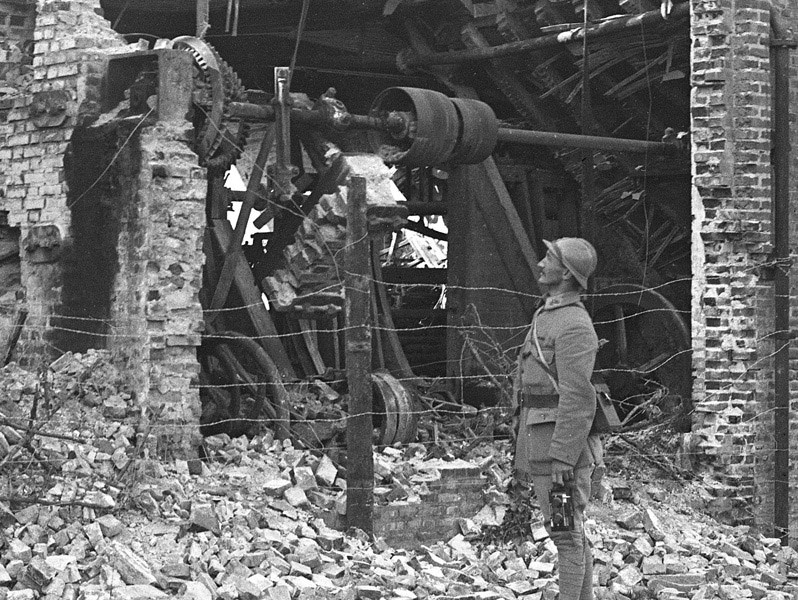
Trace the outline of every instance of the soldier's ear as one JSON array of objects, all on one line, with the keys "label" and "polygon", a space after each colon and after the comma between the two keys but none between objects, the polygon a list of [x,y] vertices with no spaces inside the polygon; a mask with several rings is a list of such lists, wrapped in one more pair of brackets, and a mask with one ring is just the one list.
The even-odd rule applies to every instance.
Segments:
[{"label": "soldier's ear", "polygon": [[572,289],[577,291],[582,289],[581,284],[577,280],[574,275],[569,269],[565,268],[563,275],[563,281],[568,283],[572,288]]}]

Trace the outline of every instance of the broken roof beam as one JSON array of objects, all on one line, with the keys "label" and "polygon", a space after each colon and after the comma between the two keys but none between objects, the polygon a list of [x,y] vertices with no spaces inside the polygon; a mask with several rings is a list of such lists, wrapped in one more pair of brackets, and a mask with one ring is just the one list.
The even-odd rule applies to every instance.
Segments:
[{"label": "broken roof beam", "polygon": [[604,21],[585,28],[581,27],[565,32],[547,35],[486,48],[474,48],[467,50],[420,54],[409,50],[402,54],[399,60],[402,66],[411,68],[434,65],[454,64],[493,59],[584,40],[586,34],[589,39],[604,37],[621,32],[666,24],[689,16],[689,3],[682,3],[674,6],[668,18],[664,18],[659,10]]}]

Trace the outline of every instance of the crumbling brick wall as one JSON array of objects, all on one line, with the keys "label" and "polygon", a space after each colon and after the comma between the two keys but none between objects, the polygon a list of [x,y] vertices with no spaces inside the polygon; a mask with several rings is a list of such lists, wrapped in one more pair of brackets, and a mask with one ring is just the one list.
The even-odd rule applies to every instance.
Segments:
[{"label": "crumbling brick wall", "polygon": [[3,175],[3,210],[7,211],[9,224],[20,229],[22,264],[22,283],[26,291],[29,316],[19,356],[30,361],[42,354],[51,355],[50,325],[59,308],[62,279],[61,255],[71,236],[70,211],[68,207],[68,187],[65,180],[64,160],[73,131],[83,117],[84,108],[96,102],[105,61],[102,49],[125,44],[97,12],[99,2],[40,2],[36,19],[32,78],[13,100],[13,105],[3,114],[0,165]]},{"label": "crumbling brick wall", "polygon": [[0,0],[0,87],[15,89],[26,85],[31,76],[32,70],[32,60],[31,51],[33,44],[33,35],[35,19],[36,0],[16,1]]},{"label": "crumbling brick wall", "polygon": [[374,534],[393,546],[415,548],[442,540],[446,540],[461,532],[460,520],[473,518],[485,504],[484,499],[485,479],[481,474],[478,466],[464,461],[454,461],[450,463],[440,461],[435,464],[440,476],[428,482],[426,492],[416,501],[403,500],[375,506],[374,511]]},{"label": "crumbling brick wall", "polygon": [[[141,218],[146,227],[146,252],[138,264],[145,277],[144,285],[133,290],[134,294],[145,294],[143,312],[146,323],[146,335],[136,337],[146,341],[146,347],[142,349],[142,361],[137,361],[148,379],[149,405],[160,409],[158,436],[163,450],[186,454],[196,447],[199,434],[200,402],[196,384],[199,373],[196,351],[204,325],[202,308],[199,299],[204,261],[202,244],[205,226],[206,171],[197,165],[197,157],[189,145],[193,132],[190,123],[178,124],[159,123],[156,127],[147,128],[141,135],[142,158],[138,189],[140,204],[147,209]],[[131,306],[119,302],[118,307]]]},{"label": "crumbling brick wall", "polygon": [[[756,523],[766,527],[773,522],[773,365],[774,339],[765,335],[774,330],[771,151],[772,103],[772,70],[770,54],[770,10],[777,10],[792,23],[798,26],[798,15],[786,0],[753,0],[743,3],[732,0],[694,0],[691,22],[692,39],[693,244],[693,359],[695,411],[692,431],[684,448],[714,476],[712,508],[717,515],[734,521]],[[792,155],[792,180],[798,183]],[[793,90],[798,82],[793,71],[791,75]],[[793,148],[798,147],[793,130]]]},{"label": "crumbling brick wall", "polygon": [[110,56],[129,50],[102,15],[99,0],[40,1],[36,18],[32,79],[0,116],[0,187],[4,193],[0,203],[12,226],[19,228],[21,243],[21,275],[29,316],[15,358],[30,364],[48,360],[61,352],[97,347],[110,349],[118,362],[129,370],[134,393],[127,411],[158,419],[152,430],[162,452],[189,454],[197,439],[200,404],[195,384],[199,369],[196,356],[203,324],[198,295],[202,280],[206,176],[189,144],[193,133],[188,122],[154,124],[156,115],[117,121],[100,113],[104,79]]}]

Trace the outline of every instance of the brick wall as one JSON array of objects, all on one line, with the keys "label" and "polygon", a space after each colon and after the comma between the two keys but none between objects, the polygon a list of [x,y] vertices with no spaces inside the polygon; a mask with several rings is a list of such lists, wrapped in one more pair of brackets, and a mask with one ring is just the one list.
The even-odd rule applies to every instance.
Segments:
[{"label": "brick wall", "polygon": [[36,0],[28,0],[22,3],[0,0],[0,82],[2,86],[14,88],[25,85],[32,72],[30,50],[32,46],[36,4]]},{"label": "brick wall", "polygon": [[441,461],[435,465],[441,476],[427,483],[428,492],[421,495],[418,501],[397,501],[374,507],[374,535],[385,539],[386,543],[396,547],[410,548],[447,540],[460,532],[458,523],[460,519],[474,517],[484,505],[483,492],[485,481],[476,465],[459,461],[448,463]]},{"label": "brick wall", "polygon": [[[123,246],[134,253],[130,273],[144,274],[144,285],[129,289],[135,303],[118,302],[120,312],[132,306],[144,308],[146,335],[137,337],[146,341],[140,364],[148,379],[148,404],[161,411],[158,430],[159,454],[169,453],[190,454],[197,446],[199,435],[200,399],[196,386],[199,369],[196,353],[204,326],[202,307],[199,301],[204,261],[202,244],[205,227],[206,170],[198,166],[197,157],[190,147],[193,130],[190,124],[159,124],[143,131],[141,137],[141,168],[137,190],[143,211],[139,218],[145,229],[144,252],[137,254],[135,239]],[[143,326],[142,321],[128,320]]]},{"label": "brick wall", "polygon": [[[692,431],[685,448],[713,478],[711,508],[717,515],[732,521],[755,523],[767,526],[773,522],[773,469],[773,342],[764,336],[774,330],[772,269],[771,162],[772,75],[769,46],[771,1],[767,0],[692,0],[692,44],[693,235],[693,354],[695,411]],[[789,2],[776,0],[778,7],[785,8]],[[796,13],[785,14],[796,24]]]},{"label": "brick wall", "polygon": [[22,278],[29,315],[16,359],[33,365],[65,351],[83,351],[91,347],[109,348],[116,361],[130,371],[131,400],[127,410],[130,415],[158,416],[152,447],[163,455],[190,455],[197,444],[200,401],[195,384],[199,369],[196,353],[204,323],[198,296],[202,281],[206,178],[191,147],[192,128],[188,122],[158,124],[154,113],[146,122],[138,118],[114,119],[113,115],[100,115],[102,86],[110,55],[128,50],[125,43],[102,17],[99,0],[42,1],[36,18],[32,79],[0,116],[0,210],[7,211],[9,224],[20,230]]},{"label": "brick wall", "polygon": [[[798,203],[798,129],[795,125],[798,112],[798,49],[791,49],[790,54],[790,121],[791,125],[790,134],[791,155],[790,166],[790,236],[790,252],[793,262],[790,272],[790,329],[795,330],[798,326],[798,266],[795,262],[796,244],[798,237],[798,216],[795,211]],[[796,373],[798,369],[798,355],[795,341],[790,341],[790,364],[789,368],[791,417],[790,464],[790,506],[795,507],[798,500],[798,444],[798,425],[795,420],[796,399],[798,399],[798,389]],[[782,22],[790,28],[793,41],[798,41],[798,6],[791,0],[774,0],[774,5],[781,16]],[[798,509],[792,508],[789,519],[790,543],[794,546],[798,537]],[[771,427],[763,427],[758,431],[763,440],[757,442],[759,447],[775,447]],[[773,482],[772,456],[771,460],[763,465],[767,468],[758,474],[758,480]],[[770,500],[774,496],[769,487],[762,486],[764,497]],[[771,400],[763,409],[768,410],[773,404]]]},{"label": "brick wall", "polygon": [[32,76],[0,119],[0,184],[3,190],[2,210],[7,211],[9,225],[20,229],[22,284],[27,295],[29,315],[18,358],[32,362],[41,356],[52,356],[57,352],[50,327],[57,314],[61,299],[62,274],[61,255],[71,242],[71,222],[64,168],[64,160],[71,136],[83,116],[86,107],[97,101],[105,60],[102,48],[121,46],[123,42],[98,13],[99,2],[69,2],[43,1],[39,3],[33,42]]}]

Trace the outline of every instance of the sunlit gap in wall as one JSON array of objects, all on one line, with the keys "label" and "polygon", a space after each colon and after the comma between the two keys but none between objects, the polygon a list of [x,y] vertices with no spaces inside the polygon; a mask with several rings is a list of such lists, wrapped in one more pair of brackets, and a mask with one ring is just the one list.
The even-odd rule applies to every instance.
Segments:
[{"label": "sunlit gap in wall", "polygon": [[[259,229],[254,225],[254,221],[260,216],[260,212],[253,210],[250,215],[249,220],[243,241],[244,244],[249,245],[253,243],[253,234],[257,232],[272,232],[274,227],[274,219],[272,219],[263,227]],[[237,191],[242,192],[246,191],[246,185],[237,168],[234,164],[225,174],[224,187],[233,191]],[[242,205],[242,201],[231,201],[231,208],[227,213],[227,218],[233,228],[235,228]],[[266,294],[260,294],[264,304],[269,309],[268,300]]]}]

